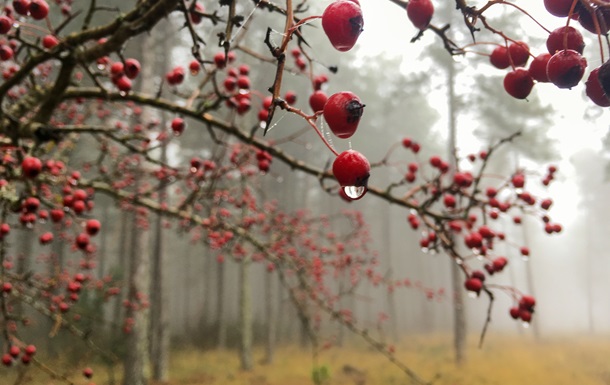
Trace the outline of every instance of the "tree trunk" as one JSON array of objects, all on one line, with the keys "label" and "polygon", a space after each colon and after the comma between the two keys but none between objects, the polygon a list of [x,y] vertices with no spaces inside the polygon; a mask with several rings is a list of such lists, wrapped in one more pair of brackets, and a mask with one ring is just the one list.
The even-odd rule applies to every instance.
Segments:
[{"label": "tree trunk", "polygon": [[225,265],[226,261],[218,262],[217,267],[217,292],[216,315],[217,337],[218,335],[217,343],[217,347],[221,349],[226,348],[227,332],[226,318],[224,313],[226,308],[225,303],[225,294],[224,290],[225,276]]},{"label": "tree trunk", "polygon": [[[126,346],[126,353],[124,359],[123,385],[146,385],[148,376],[148,335],[149,313],[147,307],[142,307],[140,298],[146,298],[147,290],[150,281],[149,262],[150,261],[148,239],[148,232],[138,225],[138,216],[134,214],[132,225],[132,236],[129,255],[128,290],[128,299],[131,305],[126,309],[126,334],[125,338]],[[127,320],[131,321],[128,327]]]},{"label": "tree trunk", "polygon": [[268,273],[265,282],[265,313],[266,329],[265,352],[265,363],[269,364],[273,363],[277,329],[277,322],[275,308],[276,299],[275,298],[276,291],[274,286],[276,273]]},{"label": "tree trunk", "polygon": [[250,370],[253,368],[252,349],[253,330],[252,329],[252,309],[250,283],[250,270],[251,260],[249,256],[244,256],[240,264],[240,270],[239,274],[240,280],[240,337],[241,335],[240,352],[241,366],[242,370]]},{"label": "tree trunk", "polygon": [[[461,365],[465,359],[466,336],[467,330],[466,326],[465,307],[463,293],[463,279],[460,267],[453,259],[451,262],[451,276],[453,316],[453,324],[455,361],[457,365]],[[449,115],[448,156],[451,167],[451,173],[454,173],[457,167],[456,151],[457,119],[456,95],[455,94],[455,67],[453,61],[450,59],[447,65],[448,73],[447,81],[448,85]]]}]

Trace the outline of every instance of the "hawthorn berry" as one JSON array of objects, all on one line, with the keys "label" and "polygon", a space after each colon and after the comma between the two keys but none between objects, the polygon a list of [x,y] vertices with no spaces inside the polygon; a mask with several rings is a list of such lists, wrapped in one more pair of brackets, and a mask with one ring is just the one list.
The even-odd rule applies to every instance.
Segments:
[{"label": "hawthorn berry", "polygon": [[500,45],[495,48],[490,55],[490,63],[495,67],[499,69],[504,69],[510,67],[510,62],[508,54],[508,49],[505,45]]},{"label": "hawthorn berry", "polygon": [[28,156],[23,159],[21,166],[23,175],[28,178],[35,178],[39,175],[42,170],[42,162],[37,157]]},{"label": "hawthorn berry", "polygon": [[587,96],[597,105],[603,107],[610,107],[610,99],[603,89],[601,83],[599,79],[599,75],[600,66],[591,71],[585,83],[585,91]]},{"label": "hawthorn berry", "polygon": [[508,54],[512,62],[513,66],[518,67],[525,66],[529,58],[529,46],[525,43],[520,41],[511,43],[508,47]]},{"label": "hawthorn berry", "polygon": [[434,8],[433,4],[431,0],[409,0],[406,10],[407,10],[407,15],[412,24],[418,29],[423,30],[427,28],[432,18],[434,12]]},{"label": "hawthorn berry", "polygon": [[597,76],[602,89],[607,97],[610,97],[610,60],[608,60],[602,64],[599,68]]},{"label": "hawthorn berry", "polygon": [[559,88],[571,88],[578,84],[583,77],[587,62],[583,56],[575,50],[568,49],[559,51],[550,57],[547,67],[547,74],[551,82]]},{"label": "hawthorn berry", "polygon": [[100,231],[101,227],[101,222],[95,219],[88,219],[86,223],[85,228],[88,235],[93,236],[97,234]]},{"label": "hawthorn berry", "polygon": [[547,39],[546,44],[549,53],[552,55],[561,50],[566,49],[574,50],[581,54],[582,54],[585,46],[584,40],[582,34],[576,29],[571,26],[563,26],[552,31]]},{"label": "hawthorn berry", "polygon": [[532,89],[534,85],[534,80],[531,75],[529,71],[523,68],[519,67],[514,70],[507,73],[504,78],[504,87],[507,93],[513,97],[517,99],[525,99],[530,94]]},{"label": "hawthorn berry", "polygon": [[138,60],[133,58],[129,58],[125,60],[124,68],[124,72],[126,76],[130,79],[133,79],[137,77],[140,71],[140,64]]},{"label": "hawthorn berry", "polygon": [[172,120],[171,125],[170,125],[172,130],[175,135],[181,135],[184,130],[186,125],[184,119],[180,117],[177,117]]},{"label": "hawthorn berry", "polygon": [[568,17],[569,13],[573,0],[544,0],[544,5],[547,11],[551,14],[558,17]]},{"label": "hawthorn berry", "polygon": [[51,49],[58,45],[59,43],[59,41],[55,36],[51,35],[47,35],[43,37],[42,42],[42,46],[46,49]]},{"label": "hawthorn berry", "polygon": [[343,91],[331,95],[326,102],[323,109],[323,115],[330,129],[337,137],[345,139],[351,137],[355,132],[358,126],[365,105],[361,103],[360,99],[354,93],[347,91]]},{"label": "hawthorn berry", "polygon": [[24,16],[27,16],[29,11],[31,0],[13,0],[12,4],[15,11],[17,13]]},{"label": "hawthorn berry", "polygon": [[528,69],[531,76],[535,81],[540,82],[550,82],[547,73],[547,66],[548,62],[552,55],[549,53],[542,53],[535,57],[530,64],[529,69]]},{"label": "hawthorn berry", "polygon": [[475,295],[479,295],[480,292],[483,286],[483,285],[482,281],[478,278],[474,277],[470,277],[465,281],[464,285],[467,290],[477,294]]},{"label": "hawthorn berry", "polygon": [[343,152],[337,156],[333,163],[332,170],[334,175],[342,189],[349,198],[353,200],[359,199],[365,195],[370,174],[370,162],[359,152],[351,149]]},{"label": "hawthorn berry", "polygon": [[6,15],[1,15],[0,18],[0,34],[5,34],[9,32],[13,24],[13,19],[10,17]]},{"label": "hawthorn berry", "polygon": [[363,17],[361,8],[357,3],[347,0],[336,0],[327,6],[322,15],[322,27],[329,40],[335,49],[342,52],[349,51],[355,44],[363,29]]},{"label": "hawthorn berry", "polygon": [[318,90],[317,89],[309,98],[309,102],[310,106],[314,113],[315,113],[319,111],[323,111],[325,105],[328,98],[328,97],[324,91]]},{"label": "hawthorn berry", "polygon": [[32,17],[37,20],[41,20],[47,17],[47,16],[49,12],[49,6],[46,2],[45,0],[32,0],[29,6],[29,12]]}]

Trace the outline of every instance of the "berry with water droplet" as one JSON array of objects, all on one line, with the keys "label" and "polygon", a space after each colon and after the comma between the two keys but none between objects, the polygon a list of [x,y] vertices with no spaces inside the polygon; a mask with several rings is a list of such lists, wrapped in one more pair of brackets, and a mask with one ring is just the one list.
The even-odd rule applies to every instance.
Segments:
[{"label": "berry with water droplet", "polygon": [[586,95],[597,105],[602,107],[606,107],[610,106],[610,99],[604,91],[602,87],[601,83],[599,79],[599,73],[600,67],[593,69],[589,75],[585,83],[585,87]]},{"label": "berry with water droplet", "polygon": [[370,163],[360,152],[350,149],[339,154],[333,163],[332,169],[333,174],[348,197],[354,200],[362,197],[366,193],[368,181],[370,174]]},{"label": "berry with water droplet", "polygon": [[34,19],[39,20],[46,18],[49,12],[49,7],[45,0],[32,0],[29,6],[29,10],[30,14]]},{"label": "berry with water droplet", "polygon": [[363,18],[362,11],[359,5],[353,1],[343,0],[337,0],[327,6],[322,16],[322,26],[324,31],[334,48],[342,52],[350,50],[355,44],[363,29]]},{"label": "berry with water droplet", "polygon": [[328,124],[330,129],[337,137],[345,139],[351,137],[355,132],[357,128],[363,112],[364,104],[361,103],[359,98],[354,93],[347,91],[343,91],[330,96],[326,102],[323,109],[323,114],[325,119]]},{"label": "berry with water droplet", "polygon": [[570,26],[563,26],[552,31],[547,39],[546,44],[549,53],[552,55],[564,49],[571,49],[576,51],[582,55],[585,45],[582,34],[576,29]]}]

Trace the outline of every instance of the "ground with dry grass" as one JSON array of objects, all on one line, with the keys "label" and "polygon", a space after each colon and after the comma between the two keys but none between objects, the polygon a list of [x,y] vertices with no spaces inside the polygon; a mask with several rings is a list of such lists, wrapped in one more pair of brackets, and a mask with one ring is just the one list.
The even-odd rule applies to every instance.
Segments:
[{"label": "ground with dry grass", "polygon": [[[434,383],[440,385],[610,385],[610,337],[570,336],[548,337],[536,342],[530,335],[513,336],[490,335],[479,350],[475,336],[469,341],[468,360],[460,369],[453,362],[450,336],[419,336],[407,338],[397,347],[396,357],[418,373],[424,379],[438,378]],[[311,385],[312,365],[311,353],[293,346],[278,347],[274,363],[270,365],[257,364],[253,371],[247,372],[240,371],[237,353],[232,351],[205,351],[185,350],[173,352],[171,364],[171,385]],[[407,385],[412,383],[401,370],[375,351],[357,344],[347,347],[335,347],[323,352],[319,357],[319,366],[327,367],[329,376],[325,383],[329,385]],[[30,367],[24,384],[58,385],[63,382],[40,375],[35,367]],[[0,369],[0,384],[14,384],[17,368]],[[97,385],[107,384],[107,370],[102,367],[95,367],[95,375],[93,379]],[[70,376],[75,385],[90,384],[82,376]],[[263,358],[263,351],[256,351],[257,358]]]}]

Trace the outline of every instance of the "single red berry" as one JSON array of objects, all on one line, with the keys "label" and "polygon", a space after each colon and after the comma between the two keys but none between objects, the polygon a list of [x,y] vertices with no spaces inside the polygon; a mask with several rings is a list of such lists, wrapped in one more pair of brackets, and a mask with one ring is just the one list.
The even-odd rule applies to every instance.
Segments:
[{"label": "single red berry", "polygon": [[345,0],[336,0],[326,7],[322,15],[322,26],[324,31],[334,48],[342,52],[350,50],[355,44],[363,29],[363,18],[362,11],[359,5],[351,1]]},{"label": "single red berry", "polygon": [[610,107],[610,99],[603,89],[598,75],[600,68],[600,66],[591,71],[585,83],[585,91],[587,96],[597,105],[603,107]]},{"label": "single red berry", "polygon": [[237,86],[241,89],[249,89],[250,87],[250,80],[248,76],[246,75],[240,75],[237,79]]},{"label": "single red berry", "polygon": [[407,10],[407,15],[409,19],[416,28],[423,30],[427,28],[431,20],[434,13],[434,8],[433,4],[431,0],[409,0],[406,10]]},{"label": "single red berry", "polygon": [[310,106],[313,111],[314,112],[323,111],[325,105],[328,98],[328,97],[325,92],[321,91],[322,90],[317,90],[310,96],[309,101]]},{"label": "single red berry", "polygon": [[546,72],[548,62],[552,55],[549,53],[542,53],[534,58],[530,64],[529,68],[529,72],[531,76],[535,81],[540,82],[550,82],[548,78],[547,71]]},{"label": "single red berry", "polygon": [[514,319],[518,319],[520,314],[520,310],[519,307],[515,306],[514,306],[510,308],[509,312],[510,316]]},{"label": "single red berry", "polygon": [[292,105],[293,104],[296,102],[297,96],[295,92],[293,91],[287,91],[284,97],[284,98],[287,103]]},{"label": "single red berry", "polygon": [[23,175],[29,178],[34,178],[38,176],[42,170],[42,163],[39,158],[28,156],[23,159],[21,166]]},{"label": "single red berry", "polygon": [[140,71],[140,65],[139,61],[133,58],[129,58],[125,60],[124,69],[125,74],[129,79],[133,79],[137,77]]},{"label": "single red berry", "polygon": [[85,233],[80,233],[75,239],[75,243],[78,249],[85,250],[89,244],[90,240],[89,236]]},{"label": "single red berry", "polygon": [[[610,9],[603,7],[596,6],[594,8],[595,18],[597,18],[597,23],[599,27],[600,31],[602,35],[607,33],[610,29]],[[578,14],[579,15],[578,20],[582,27],[594,34],[597,34],[595,25],[594,16],[587,10],[583,8],[580,8]]]},{"label": "single red berry", "polygon": [[131,91],[132,87],[132,83],[130,79],[126,76],[122,75],[116,79],[115,84],[119,91],[123,92],[127,92]]},{"label": "single red berry", "polygon": [[456,205],[456,199],[454,195],[449,194],[445,194],[443,198],[443,202],[446,208],[454,208]]},{"label": "single red berry", "polygon": [[39,239],[40,244],[44,245],[48,244],[53,241],[53,233],[49,232],[46,232],[41,235]]},{"label": "single red berry", "polygon": [[361,153],[354,150],[347,150],[338,155],[333,163],[332,170],[335,177],[347,196],[353,200],[361,198],[366,193],[368,181],[370,174],[370,163]]},{"label": "single red berry", "polygon": [[529,58],[529,47],[526,43],[522,42],[512,42],[508,47],[508,53],[510,58],[512,62],[515,67],[521,67],[526,65]]},{"label": "single red berry", "polygon": [[45,49],[51,49],[59,44],[59,41],[55,36],[51,35],[45,35],[42,40],[42,44]]},{"label": "single red berry", "polygon": [[508,47],[501,45],[495,48],[490,55],[490,63],[495,67],[499,69],[504,69],[510,67],[510,62],[508,54]]},{"label": "single red berry", "polygon": [[563,26],[552,31],[547,39],[546,44],[549,53],[552,55],[559,51],[566,49],[575,50],[582,55],[585,45],[582,34],[576,29],[571,26]]},{"label": "single red berry", "polygon": [[535,298],[533,296],[529,295],[523,295],[520,300],[519,302],[519,306],[521,309],[525,309],[531,311],[532,311],[535,306],[536,302]]},{"label": "single red berry", "polygon": [[86,221],[86,226],[85,228],[88,235],[93,236],[97,234],[101,228],[101,224],[98,220],[94,219],[90,219]]},{"label": "single red berry", "polygon": [[551,14],[558,17],[568,17],[569,13],[573,0],[544,0],[544,5],[547,11]]},{"label": "single red berry", "polygon": [[30,14],[34,19],[39,20],[46,18],[49,12],[49,7],[45,0],[32,0],[29,6],[29,10]]},{"label": "single red berry", "polygon": [[0,34],[5,34],[9,32],[14,22],[12,18],[6,15],[1,15],[0,18]]},{"label": "single red berry", "polygon": [[88,367],[83,370],[83,375],[87,378],[91,378],[93,375],[93,370],[90,368]]},{"label": "single red berry", "polygon": [[6,353],[2,355],[2,364],[6,366],[11,366],[13,361],[13,357],[10,354]]},{"label": "single red berry", "polygon": [[174,134],[178,135],[182,133],[184,131],[185,127],[185,123],[184,119],[180,117],[177,117],[172,120],[171,124],[171,128]]},{"label": "single red berry", "polygon": [[504,87],[508,94],[515,98],[520,99],[525,99],[530,94],[532,89],[534,85],[534,81],[528,70],[520,67],[506,74],[504,80]]},{"label": "single red berry", "polygon": [[359,98],[354,93],[347,91],[343,91],[331,95],[326,102],[323,109],[323,115],[330,129],[337,137],[345,139],[351,137],[355,132],[358,126],[361,117],[363,113],[364,104],[361,103]]},{"label": "single red berry", "polygon": [[549,60],[547,67],[547,73],[549,80],[559,88],[571,88],[578,84],[582,78],[587,65],[587,61],[581,54],[576,51],[567,49],[557,52]]},{"label": "single red berry", "polygon": [[27,16],[29,11],[31,0],[13,0],[12,4],[15,11],[17,13],[24,16]]},{"label": "single red berry", "polygon": [[192,76],[193,74],[193,76],[198,74],[201,68],[201,67],[200,63],[196,60],[192,60],[189,64],[189,69]]},{"label": "single red berry", "polygon": [[608,60],[600,66],[598,72],[597,76],[602,89],[607,97],[610,97],[610,60]]},{"label": "single red berry", "polygon": [[12,345],[9,349],[9,354],[13,357],[15,358],[19,356],[21,352],[21,350],[18,346],[14,345]]},{"label": "single red berry", "polygon": [[13,49],[10,46],[3,44],[1,45],[0,46],[0,60],[4,61],[8,61],[9,60],[13,57],[14,53]]},{"label": "single red berry", "polygon": [[202,17],[199,13],[204,13],[205,9],[204,8],[199,2],[195,2],[192,8],[189,8],[189,17],[192,23],[194,24],[198,24],[202,21]]},{"label": "single red berry", "polygon": [[518,173],[514,175],[513,176],[511,180],[512,185],[516,188],[524,188],[525,178],[524,174],[520,173]]},{"label": "single red berry", "polygon": [[37,350],[35,345],[30,345],[32,344],[28,345],[24,348],[24,352],[28,355],[31,356],[35,354]]},{"label": "single red berry", "polygon": [[465,288],[469,291],[476,293],[478,295],[480,292],[483,286],[483,284],[481,280],[477,278],[473,277],[471,277],[466,280],[464,284]]},{"label": "single red berry", "polygon": [[224,52],[219,52],[215,54],[213,58],[215,64],[217,68],[221,69],[225,67],[226,65],[226,57]]},{"label": "single red berry", "polygon": [[116,77],[118,78],[119,76],[124,74],[124,66],[123,62],[119,61],[112,63],[109,69],[110,73],[113,78]]}]

